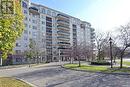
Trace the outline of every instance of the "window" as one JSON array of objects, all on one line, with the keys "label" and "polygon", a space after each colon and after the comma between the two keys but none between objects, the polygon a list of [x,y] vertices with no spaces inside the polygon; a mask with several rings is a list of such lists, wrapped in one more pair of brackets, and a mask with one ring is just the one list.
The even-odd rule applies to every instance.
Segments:
[{"label": "window", "polygon": [[51,15],[51,11],[49,10],[47,10],[47,15]]},{"label": "window", "polygon": [[42,26],[42,30],[45,30],[47,28],[43,27]]},{"label": "window", "polygon": [[42,18],[45,19],[45,17],[46,16],[42,15]]},{"label": "window", "polygon": [[27,27],[28,26],[25,22],[25,27]]},{"label": "window", "polygon": [[33,29],[37,30],[37,27],[35,26],[33,26]]},{"label": "window", "polygon": [[32,35],[35,36],[38,34],[36,32],[32,32]]},{"label": "window", "polygon": [[29,25],[29,28],[31,28],[31,25]]},{"label": "window", "polygon": [[28,14],[27,10],[24,10],[24,14]]},{"label": "window", "polygon": [[42,12],[44,15],[46,12],[46,11],[43,7]]},{"label": "window", "polygon": [[32,17],[36,17],[35,18],[38,16],[33,14],[32,13]]},{"label": "window", "polygon": [[20,47],[20,44],[18,43],[16,43],[16,47]]},{"label": "window", "polygon": [[53,11],[52,16],[54,16],[55,18],[56,14],[55,11],[54,13]]},{"label": "window", "polygon": [[27,8],[27,4],[23,1],[22,3],[22,7]]},{"label": "window", "polygon": [[25,16],[25,20],[28,20],[27,16],[26,18]]},{"label": "window", "polygon": [[24,30],[24,34],[28,34],[28,31],[26,30]]},{"label": "window", "polygon": [[23,39],[27,41],[29,39],[27,37],[23,37],[25,38]]},{"label": "window", "polygon": [[30,34],[31,34],[30,30],[29,33]]},{"label": "window", "polygon": [[38,22],[36,20],[32,20],[32,22],[36,24]]},{"label": "window", "polygon": [[46,17],[46,21],[52,22],[52,18],[50,17]]},{"label": "window", "polygon": [[[45,39],[42,39],[42,42],[45,42]],[[43,46],[44,46],[44,45],[43,44]]]},{"label": "window", "polygon": [[27,47],[28,47],[27,43],[26,42],[24,46]]},{"label": "window", "polygon": [[46,22],[42,21],[42,24],[45,25],[45,23]]},{"label": "window", "polygon": [[16,62],[22,62],[22,59],[18,58],[16,58]]},{"label": "window", "polygon": [[21,50],[16,50],[16,52],[15,50],[16,54],[20,54],[21,52]]}]

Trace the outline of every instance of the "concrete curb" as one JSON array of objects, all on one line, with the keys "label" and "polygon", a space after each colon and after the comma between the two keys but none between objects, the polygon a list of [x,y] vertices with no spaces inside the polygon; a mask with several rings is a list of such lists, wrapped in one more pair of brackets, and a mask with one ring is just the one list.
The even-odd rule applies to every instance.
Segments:
[{"label": "concrete curb", "polygon": [[21,65],[19,66],[4,66],[0,67],[0,70],[7,69],[11,69],[18,68],[27,67],[27,65]]},{"label": "concrete curb", "polygon": [[73,69],[64,67],[64,65],[61,65],[62,68],[71,70],[84,72],[97,73],[105,74],[118,75],[130,75],[129,73],[112,73],[102,72],[98,72],[85,70]]},{"label": "concrete curb", "polygon": [[37,87],[37,86],[24,80],[19,78],[14,77],[15,79],[26,83],[33,87]]}]

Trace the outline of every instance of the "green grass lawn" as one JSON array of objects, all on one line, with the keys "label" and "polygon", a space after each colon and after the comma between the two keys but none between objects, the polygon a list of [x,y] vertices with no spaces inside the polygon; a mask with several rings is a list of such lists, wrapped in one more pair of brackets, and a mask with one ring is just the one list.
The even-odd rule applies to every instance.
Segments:
[{"label": "green grass lawn", "polygon": [[123,64],[130,66],[130,62],[126,61],[123,61]]},{"label": "green grass lawn", "polygon": [[[125,65],[130,66],[130,62],[128,61],[123,61],[123,65]],[[120,64],[120,61],[118,61],[116,62]]]},{"label": "green grass lawn", "polygon": [[107,67],[105,66],[93,66],[85,65],[81,65],[81,67],[78,67],[78,64],[66,64],[64,65],[66,68],[77,69],[85,70],[92,71],[102,71],[107,70]]},{"label": "green grass lawn", "polygon": [[126,67],[124,67],[121,69],[118,67],[114,67],[112,70],[110,67],[106,66],[100,66],[86,65],[81,65],[81,67],[78,67],[78,64],[65,64],[64,67],[67,68],[81,70],[89,71],[96,72],[100,72],[113,73],[130,73],[130,68]]},{"label": "green grass lawn", "polygon": [[13,79],[15,78],[4,77],[0,77],[0,87],[33,87],[24,82],[19,80]]}]

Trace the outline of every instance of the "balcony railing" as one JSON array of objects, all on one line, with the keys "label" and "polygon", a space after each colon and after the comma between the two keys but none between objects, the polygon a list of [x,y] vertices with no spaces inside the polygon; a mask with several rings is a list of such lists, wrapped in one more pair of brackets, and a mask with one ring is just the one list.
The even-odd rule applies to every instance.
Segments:
[{"label": "balcony railing", "polygon": [[63,22],[57,22],[57,25],[69,26],[67,27],[71,26],[67,23]]},{"label": "balcony railing", "polygon": [[59,37],[58,42],[62,42],[60,41],[65,42],[69,42],[70,40],[71,39],[66,39],[60,38]]},{"label": "balcony railing", "polygon": [[70,35],[70,32],[58,31],[57,32],[58,34],[69,35]]},{"label": "balcony railing", "polygon": [[35,14],[35,15],[39,15],[38,9],[35,7],[29,7],[29,12]]},{"label": "balcony railing", "polygon": [[70,24],[69,23],[71,22],[64,20],[57,20],[57,23],[62,22]]},{"label": "balcony railing", "polygon": [[57,28],[60,29],[70,30],[70,27],[69,26],[59,25],[58,24]]},{"label": "balcony railing", "polygon": [[63,36],[59,36],[57,37],[58,39],[62,38],[65,39],[63,38],[67,39],[71,39],[70,38]]},{"label": "balcony railing", "polygon": [[58,44],[69,44],[70,46],[70,43],[68,42],[58,42]]},{"label": "balcony railing", "polygon": [[61,17],[69,19],[69,17],[67,16],[62,14],[58,14],[57,17]]}]

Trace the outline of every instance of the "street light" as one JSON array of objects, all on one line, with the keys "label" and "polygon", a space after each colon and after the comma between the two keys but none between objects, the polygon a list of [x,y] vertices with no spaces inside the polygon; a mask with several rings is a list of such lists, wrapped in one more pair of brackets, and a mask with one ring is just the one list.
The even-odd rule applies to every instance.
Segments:
[{"label": "street light", "polygon": [[112,40],[111,36],[109,40],[110,42],[110,52],[111,64],[111,68],[113,68],[113,66],[112,59],[113,61],[112,52]]}]

